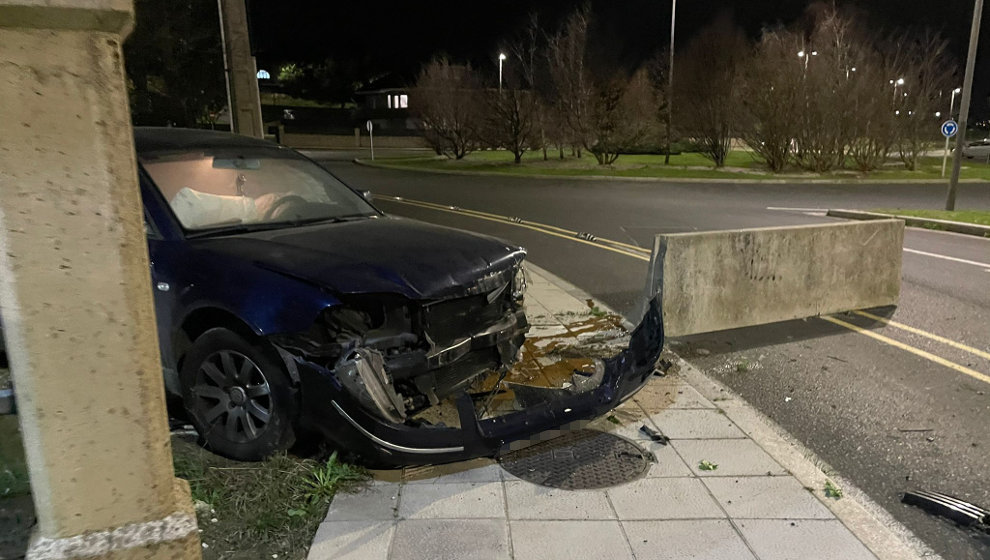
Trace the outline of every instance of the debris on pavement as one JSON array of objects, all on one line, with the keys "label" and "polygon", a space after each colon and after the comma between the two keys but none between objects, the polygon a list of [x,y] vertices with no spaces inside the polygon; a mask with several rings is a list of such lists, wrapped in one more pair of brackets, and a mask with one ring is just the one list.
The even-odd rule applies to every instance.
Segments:
[{"label": "debris on pavement", "polygon": [[718,464],[713,463],[707,460],[703,460],[699,462],[698,469],[705,471],[713,471],[718,468]]},{"label": "debris on pavement", "polygon": [[903,503],[919,507],[933,514],[948,518],[960,525],[973,528],[990,533],[990,511],[970,503],[942,493],[918,490],[906,492],[902,499]]},{"label": "debris on pavement", "polygon": [[651,441],[658,443],[665,446],[670,442],[670,438],[665,435],[657,430],[655,430],[644,424],[640,427],[640,431],[649,437]]},{"label": "debris on pavement", "polygon": [[617,419],[615,415],[610,415],[606,418],[610,423],[618,425],[622,423]]},{"label": "debris on pavement", "polygon": [[843,491],[833,483],[830,481],[826,481],[824,488],[824,493],[826,497],[830,498],[839,499],[843,497]]}]

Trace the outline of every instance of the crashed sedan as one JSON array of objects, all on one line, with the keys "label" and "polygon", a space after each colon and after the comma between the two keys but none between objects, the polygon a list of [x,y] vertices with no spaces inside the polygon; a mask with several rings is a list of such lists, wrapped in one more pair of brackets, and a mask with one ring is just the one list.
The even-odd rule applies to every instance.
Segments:
[{"label": "crashed sedan", "polygon": [[[478,404],[507,391],[503,376],[517,359],[525,336],[523,248],[491,237],[384,215],[362,195],[298,152],[263,141],[211,131],[137,128],[135,133],[166,392],[178,399],[205,446],[219,454],[239,460],[256,460],[290,447],[301,433],[315,433],[377,465],[440,463],[497,453],[511,443],[608,410],[636,391],[649,376],[662,344],[659,312],[653,300],[627,351],[596,363],[595,371],[577,372],[567,387],[541,387],[523,391],[526,402],[503,414],[489,414]],[[427,412],[446,403],[455,413],[441,422]]]}]

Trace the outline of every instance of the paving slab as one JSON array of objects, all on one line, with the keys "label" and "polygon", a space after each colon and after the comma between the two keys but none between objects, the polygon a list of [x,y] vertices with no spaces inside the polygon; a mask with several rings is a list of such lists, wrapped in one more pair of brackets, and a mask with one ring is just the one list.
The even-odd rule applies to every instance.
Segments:
[{"label": "paving slab", "polygon": [[761,560],[875,560],[876,558],[839,520],[742,520],[737,523],[744,537]]},{"label": "paving slab", "polygon": [[507,560],[511,559],[507,522],[503,519],[424,519],[400,521],[397,526],[391,548],[390,560]]},{"label": "paving slab", "polygon": [[394,520],[400,488],[398,484],[378,482],[354,493],[340,493],[336,494],[329,508],[326,521],[389,520]]},{"label": "paving slab", "polygon": [[314,560],[320,560],[330,558],[337,560],[387,560],[389,547],[395,528],[395,521],[335,521],[322,523],[318,529],[307,558]]},{"label": "paving slab", "polygon": [[505,489],[508,512],[508,519],[513,520],[608,520],[617,519],[604,490],[585,490],[571,491],[545,487],[522,481],[505,482]]},{"label": "paving slab", "polygon": [[830,519],[834,516],[817,498],[791,476],[762,476],[760,477],[713,477],[704,479],[704,483],[731,518],[794,519]]},{"label": "paving slab", "polygon": [[755,560],[754,556],[742,538],[727,520],[667,520],[665,521],[623,521],[622,523],[637,560]]},{"label": "paving slab", "polygon": [[662,445],[658,443],[650,441],[637,441],[636,443],[655,456],[656,461],[650,465],[649,469],[644,478],[675,477],[688,477],[692,476],[693,472],[674,449],[668,445]]},{"label": "paving slab", "polygon": [[403,481],[410,484],[486,483],[497,482],[501,481],[502,467],[490,459],[478,459],[459,463],[443,465],[433,465],[422,467],[411,467],[403,470]]},{"label": "paving slab", "polygon": [[699,478],[645,478],[608,489],[607,493],[620,520],[650,519],[723,518],[727,516],[711,496]]},{"label": "paving slab", "polygon": [[506,518],[502,483],[451,483],[449,484],[408,484],[403,487],[398,510],[399,517],[405,519],[424,518],[464,519],[469,518]]},{"label": "paving slab", "polygon": [[663,382],[663,378],[658,378],[657,382],[650,383],[635,395],[632,399],[638,404],[649,414],[655,414],[668,409],[715,409],[715,405],[690,386],[682,382]]},{"label": "paving slab", "polygon": [[745,438],[745,434],[723,414],[714,409],[668,409],[652,415],[649,418],[664,434],[672,439],[712,439]]},{"label": "paving slab", "polygon": [[634,557],[620,525],[618,521],[510,521],[514,558],[517,560],[633,560]]},{"label": "paving slab", "polygon": [[[674,440],[671,444],[697,476],[740,476],[785,475],[790,474],[758,445],[749,439],[708,439],[706,440]],[[700,461],[708,461],[718,465],[717,469],[708,471],[699,468]]]}]

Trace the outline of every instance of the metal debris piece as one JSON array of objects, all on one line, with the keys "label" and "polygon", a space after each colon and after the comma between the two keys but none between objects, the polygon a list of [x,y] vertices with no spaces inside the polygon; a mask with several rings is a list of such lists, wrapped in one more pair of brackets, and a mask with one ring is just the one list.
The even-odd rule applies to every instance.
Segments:
[{"label": "metal debris piece", "polygon": [[658,443],[665,446],[670,442],[670,439],[662,433],[658,431],[651,428],[644,424],[641,426],[640,431],[649,437],[651,441]]},{"label": "metal debris piece", "polygon": [[920,507],[930,513],[948,518],[963,526],[972,527],[990,533],[990,511],[942,493],[918,490],[906,492],[902,499],[903,503]]}]

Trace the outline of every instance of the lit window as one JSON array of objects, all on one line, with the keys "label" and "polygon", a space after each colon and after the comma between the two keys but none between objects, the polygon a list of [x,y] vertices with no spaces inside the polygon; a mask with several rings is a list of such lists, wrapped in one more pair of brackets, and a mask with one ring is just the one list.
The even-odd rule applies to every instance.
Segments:
[{"label": "lit window", "polygon": [[392,99],[391,95],[387,95],[387,100],[388,108],[391,109],[392,107]]},{"label": "lit window", "polygon": [[399,96],[399,107],[402,108],[407,108],[408,106],[408,96],[405,94],[403,94]]}]

